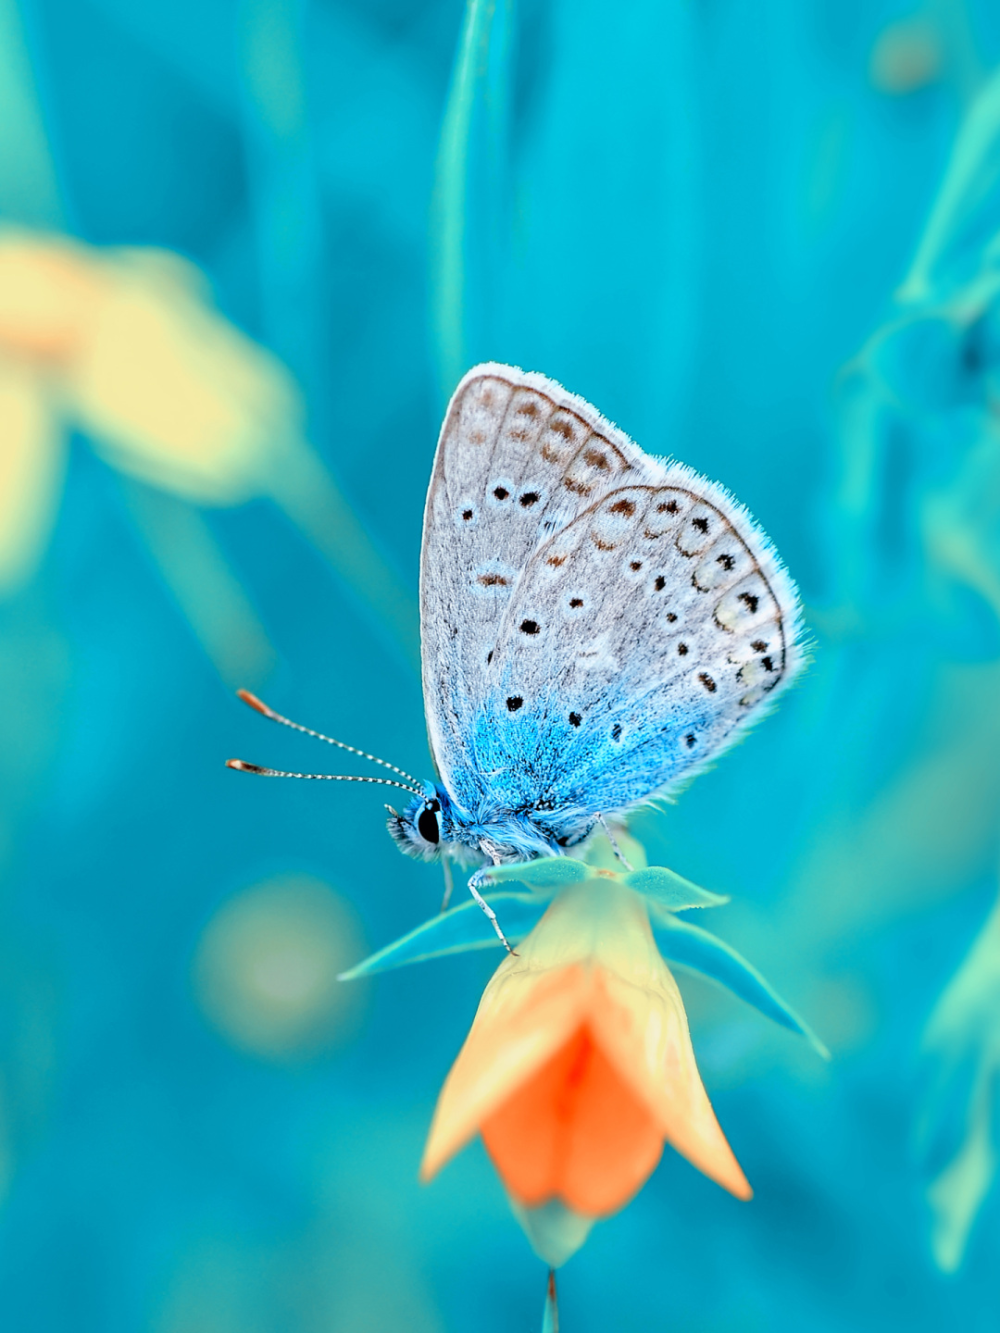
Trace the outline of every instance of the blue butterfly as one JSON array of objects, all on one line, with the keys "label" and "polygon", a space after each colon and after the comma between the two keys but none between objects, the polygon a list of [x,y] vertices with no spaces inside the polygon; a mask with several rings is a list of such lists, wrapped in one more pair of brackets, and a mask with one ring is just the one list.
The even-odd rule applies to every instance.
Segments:
[{"label": "blue butterfly", "polygon": [[[399,814],[389,806],[388,830],[404,853],[427,860],[446,854],[480,865],[468,887],[507,943],[478,886],[493,865],[561,855],[601,826],[613,838],[605,822],[664,792],[721,752],[794,677],[802,661],[798,593],[765,534],[731,495],[681,463],[649,457],[589,404],[542,375],[486,363],[466,373],[449,405],[436,453],[425,511],[420,583],[423,684],[429,739],[439,780],[424,783],[368,754],[405,781],[332,775],[288,775],[380,782],[407,790],[413,798]],[[273,719],[319,737],[271,710],[244,691],[244,699]],[[285,774],[233,759],[230,766],[277,777]]]}]

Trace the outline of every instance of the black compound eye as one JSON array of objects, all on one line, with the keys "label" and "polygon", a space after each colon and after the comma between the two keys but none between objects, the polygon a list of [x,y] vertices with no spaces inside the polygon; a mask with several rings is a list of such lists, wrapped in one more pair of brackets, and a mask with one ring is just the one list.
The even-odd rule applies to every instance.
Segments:
[{"label": "black compound eye", "polygon": [[441,808],[436,800],[432,805],[425,805],[418,816],[417,823],[418,832],[424,840],[432,844],[438,844],[440,840],[440,829],[437,811]]}]

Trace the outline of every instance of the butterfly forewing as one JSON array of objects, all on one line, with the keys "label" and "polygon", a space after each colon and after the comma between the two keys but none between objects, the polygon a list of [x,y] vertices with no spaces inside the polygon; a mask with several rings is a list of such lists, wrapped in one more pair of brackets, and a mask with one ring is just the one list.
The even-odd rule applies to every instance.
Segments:
[{"label": "butterfly forewing", "polygon": [[662,789],[720,750],[792,676],[798,664],[796,592],[764,535],[722,489],[684,467],[650,458],[582,401],[539,376],[488,365],[470,372],[454,397],[440,440],[426,513],[422,570],[422,621],[425,695],[432,748],[448,787],[465,807],[551,812],[551,827],[573,832],[589,814],[619,810]]},{"label": "butterfly forewing", "polygon": [[439,768],[455,797],[468,804],[480,799],[490,779],[476,771],[469,752],[473,722],[483,701],[496,644],[496,633],[527,562],[540,546],[626,479],[645,480],[647,458],[587,404],[543,376],[487,364],[470,371],[455,392],[442,430],[427,501],[421,567],[421,622],[425,702],[432,750]]}]

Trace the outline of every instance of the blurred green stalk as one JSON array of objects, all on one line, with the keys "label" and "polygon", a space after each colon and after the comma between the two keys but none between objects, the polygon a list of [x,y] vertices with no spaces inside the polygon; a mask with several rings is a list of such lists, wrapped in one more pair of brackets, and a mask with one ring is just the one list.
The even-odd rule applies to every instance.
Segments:
[{"label": "blurred green stalk", "polygon": [[507,0],[468,0],[444,115],[436,165],[431,221],[431,311],[442,399],[446,402],[467,367],[466,326],[466,240],[468,213],[470,147],[476,110],[485,102],[493,136],[500,132],[506,77],[505,54],[509,12]]}]

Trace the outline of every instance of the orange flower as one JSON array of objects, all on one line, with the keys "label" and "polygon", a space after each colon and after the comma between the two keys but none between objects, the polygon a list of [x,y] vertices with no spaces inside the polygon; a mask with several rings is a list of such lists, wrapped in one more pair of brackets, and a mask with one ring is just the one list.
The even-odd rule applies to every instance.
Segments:
[{"label": "orange flower", "polygon": [[521,1212],[558,1204],[584,1219],[605,1216],[621,1208],[636,1193],[658,1163],[665,1140],[735,1196],[748,1200],[752,1191],[719,1126],[698,1073],[680,993],[655,944],[643,898],[611,877],[601,877],[567,889],[553,902],[538,925],[496,972],[485,992],[471,1030],[439,1098],[421,1170],[427,1180],[479,1131],[508,1192]]}]

